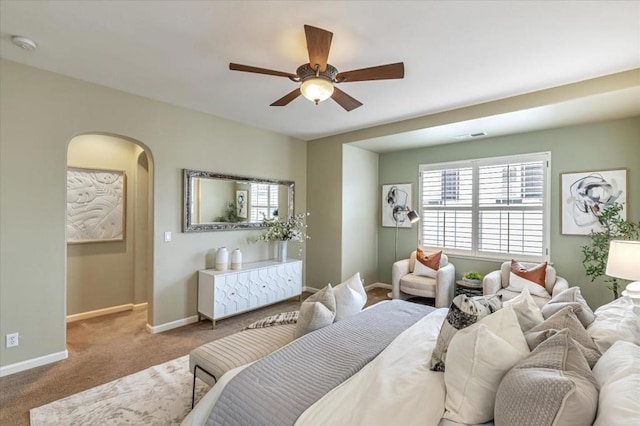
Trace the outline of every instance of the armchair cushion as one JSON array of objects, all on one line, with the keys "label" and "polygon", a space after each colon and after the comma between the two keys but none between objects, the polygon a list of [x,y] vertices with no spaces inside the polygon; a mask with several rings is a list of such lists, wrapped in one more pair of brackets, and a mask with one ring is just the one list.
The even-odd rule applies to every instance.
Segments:
[{"label": "armchair cushion", "polygon": [[428,277],[432,278],[436,277],[437,270],[439,269],[442,254],[442,250],[435,253],[428,254],[419,247],[417,249],[415,267],[413,272],[415,275]]},{"label": "armchair cushion", "polygon": [[547,266],[547,262],[528,268],[512,259],[510,265],[508,290],[517,292],[521,292],[524,288],[528,289],[530,293],[540,297],[544,297],[551,298],[545,286],[545,282]]}]

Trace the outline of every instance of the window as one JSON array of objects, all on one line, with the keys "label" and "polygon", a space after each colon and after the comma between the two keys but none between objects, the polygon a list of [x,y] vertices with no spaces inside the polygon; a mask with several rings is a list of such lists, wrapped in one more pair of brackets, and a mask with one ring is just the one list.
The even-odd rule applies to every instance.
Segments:
[{"label": "window", "polygon": [[250,209],[250,218],[251,222],[260,222],[264,218],[273,218],[278,216],[278,210],[279,206],[278,199],[279,186],[275,184],[251,184],[250,197],[251,206]]},{"label": "window", "polygon": [[448,253],[488,258],[501,258],[516,257],[521,260],[543,260],[548,258],[549,227],[548,222],[549,198],[548,181],[550,153],[540,153],[507,157],[488,158],[463,162],[420,165],[420,195],[421,222],[420,244],[426,247],[444,250]]}]

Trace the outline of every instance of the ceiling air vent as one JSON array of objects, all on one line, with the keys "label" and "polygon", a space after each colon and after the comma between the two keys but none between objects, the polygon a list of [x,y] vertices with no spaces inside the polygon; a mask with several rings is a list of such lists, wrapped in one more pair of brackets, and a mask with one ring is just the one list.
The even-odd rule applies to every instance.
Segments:
[{"label": "ceiling air vent", "polygon": [[487,133],[485,132],[478,132],[476,133],[468,134],[456,136],[455,139],[462,140],[480,137],[487,136]]}]

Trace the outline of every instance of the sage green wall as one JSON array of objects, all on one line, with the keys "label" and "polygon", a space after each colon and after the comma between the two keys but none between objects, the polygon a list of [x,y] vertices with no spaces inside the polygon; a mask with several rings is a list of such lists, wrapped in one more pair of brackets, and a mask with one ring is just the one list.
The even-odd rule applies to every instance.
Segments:
[{"label": "sage green wall", "polygon": [[320,290],[328,283],[341,283],[342,277],[342,142],[331,142],[327,143],[311,141],[307,143],[307,190],[310,195],[307,202],[308,210],[311,214],[308,218],[308,234],[311,238],[307,244],[306,270],[307,274],[307,285]]},{"label": "sage green wall", "polygon": [[69,166],[124,171],[126,178],[126,218],[125,237],[123,241],[71,244],[67,244],[67,315],[76,314],[116,306],[134,303],[134,244],[135,228],[134,213],[137,202],[137,152],[135,144],[127,140],[104,135],[83,135],[75,138],[69,143],[67,159]]},{"label": "sage green wall", "polygon": [[[22,336],[19,347],[7,349],[0,344],[0,367],[45,356],[58,356],[65,352],[66,276],[65,210],[67,145],[74,136],[87,133],[109,133],[137,140],[150,152],[154,184],[153,201],[153,286],[149,324],[155,326],[196,317],[197,305],[197,270],[207,267],[214,249],[221,246],[242,248],[245,262],[272,258],[268,244],[250,243],[260,231],[182,233],[182,169],[187,168],[296,181],[296,210],[306,211],[307,151],[306,142],[245,125],[4,60],[0,60],[0,296],[0,336],[17,331]],[[164,243],[163,231],[173,232],[173,242]]]},{"label": "sage green wall", "polygon": [[[385,154],[380,154],[380,184],[400,182],[413,182],[414,201],[418,190],[418,165],[424,164],[516,154],[547,151],[551,151],[551,258],[560,276],[565,277],[572,286],[578,285],[590,305],[594,308],[612,300],[612,293],[601,282],[591,283],[583,271],[580,247],[588,243],[588,237],[578,236],[564,236],[560,234],[560,173],[566,172],[628,168],[628,219],[640,221],[640,117],[589,124],[495,138],[490,138]],[[379,276],[381,281],[390,283],[394,251],[394,230],[379,227]],[[451,256],[458,279],[464,271],[475,270],[484,274],[498,268],[499,262],[474,260]],[[418,225],[409,230],[400,230],[398,246],[399,258],[406,257],[416,247],[418,239]]]},{"label": "sage green wall", "polygon": [[359,272],[366,285],[378,282],[378,239],[377,232],[372,232],[377,226],[380,219],[377,213],[379,209],[378,170],[378,154],[360,148],[343,145],[342,184],[342,280],[352,276],[355,272]]}]

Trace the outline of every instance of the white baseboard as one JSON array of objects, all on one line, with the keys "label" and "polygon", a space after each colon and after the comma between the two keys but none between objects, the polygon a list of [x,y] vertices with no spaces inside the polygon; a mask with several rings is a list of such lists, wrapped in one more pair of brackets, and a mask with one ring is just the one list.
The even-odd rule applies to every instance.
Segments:
[{"label": "white baseboard", "polygon": [[101,316],[125,311],[147,309],[147,302],[139,304],[127,304],[85,312],[82,313],[69,315],[66,317],[67,323],[93,318]]},{"label": "white baseboard", "polygon": [[305,286],[302,288],[303,292],[308,292],[315,293],[319,291],[319,289],[314,288]]},{"label": "white baseboard", "polygon": [[392,289],[392,285],[384,283],[378,282],[376,282],[365,287],[365,290],[368,291],[374,288],[381,288],[388,289]]},{"label": "white baseboard", "polygon": [[68,358],[68,350],[54,353],[9,365],[0,367],[0,377],[6,376],[27,370],[48,364],[60,361]]},{"label": "white baseboard", "polygon": [[173,321],[155,326],[151,326],[150,324],[146,324],[146,328],[149,333],[154,334],[160,333],[166,331],[186,325],[198,322],[199,320],[198,315],[189,317]]}]

